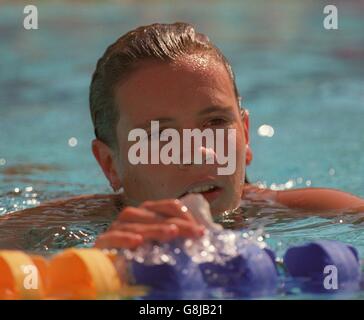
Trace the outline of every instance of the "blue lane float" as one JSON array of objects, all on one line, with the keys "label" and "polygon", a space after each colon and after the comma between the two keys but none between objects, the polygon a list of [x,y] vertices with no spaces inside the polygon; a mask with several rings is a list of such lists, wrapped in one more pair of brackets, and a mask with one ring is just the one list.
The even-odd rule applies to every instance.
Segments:
[{"label": "blue lane float", "polygon": [[230,257],[223,253],[216,253],[217,260],[198,263],[193,261],[193,258],[184,251],[180,243],[169,244],[169,260],[174,262],[152,264],[148,263],[138,262],[134,259],[131,261],[130,270],[132,274],[134,284],[147,286],[151,289],[151,293],[147,298],[163,298],[164,293],[175,298],[191,297],[196,298],[209,298],[213,297],[214,293],[222,290],[226,293],[230,293],[232,297],[252,297],[272,295],[276,293],[278,282],[278,273],[275,264],[275,257],[273,252],[267,249],[262,249],[254,243],[245,239],[241,239],[236,246],[237,250],[235,255]]},{"label": "blue lane float", "polygon": [[273,252],[259,248],[256,244],[245,241],[238,249],[239,255],[227,260],[224,264],[213,262],[204,263],[200,264],[200,269],[207,286],[213,288],[223,288],[239,296],[250,297],[273,295],[275,294],[278,282],[278,273],[275,264]]},{"label": "blue lane float", "polygon": [[132,261],[130,270],[132,274],[134,284],[146,286],[150,288],[150,292],[147,298],[152,299],[163,299],[166,293],[171,299],[178,299],[189,298],[198,299],[203,297],[203,292],[205,291],[206,285],[204,281],[198,265],[194,263],[188,255],[181,250],[176,251],[172,248],[176,246],[172,245],[169,255],[170,260],[174,260],[174,263],[145,264],[134,260]]},{"label": "blue lane float", "polygon": [[[162,299],[166,297],[179,299],[188,298],[214,298],[213,292],[220,290],[230,293],[232,297],[245,297],[274,296],[283,283],[294,280],[295,286],[299,288],[304,292],[317,293],[326,293],[356,291],[360,288],[361,274],[360,261],[356,249],[351,246],[335,241],[317,241],[289,248],[284,255],[284,262],[285,274],[281,279],[276,265],[274,252],[268,249],[261,249],[253,242],[246,240],[242,240],[237,244],[238,254],[230,258],[226,257],[223,263],[214,261],[199,263],[194,262],[191,256],[184,252],[180,242],[169,245],[170,257],[175,263],[146,264],[135,260],[131,261],[130,269],[132,273],[135,284],[148,286],[151,290],[147,298]],[[335,277],[337,275],[337,282],[335,285]]]},{"label": "blue lane float", "polygon": [[284,265],[288,274],[296,280],[302,291],[314,293],[332,293],[350,291],[355,291],[360,288],[361,274],[361,269],[360,262],[357,250],[353,247],[336,241],[321,240],[289,248],[284,255]]}]

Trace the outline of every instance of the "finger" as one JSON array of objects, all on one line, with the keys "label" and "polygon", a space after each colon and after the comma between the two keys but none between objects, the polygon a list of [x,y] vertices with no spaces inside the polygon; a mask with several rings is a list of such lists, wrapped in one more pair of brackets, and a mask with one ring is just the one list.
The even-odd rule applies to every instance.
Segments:
[{"label": "finger", "polygon": [[118,230],[140,234],[144,240],[157,240],[163,242],[169,241],[179,236],[179,231],[177,226],[173,223],[167,224],[153,224],[129,223],[119,223],[118,225],[116,222],[113,228],[117,228]]},{"label": "finger", "polygon": [[100,235],[97,239],[94,246],[97,248],[103,248],[107,249],[116,248],[133,249],[142,244],[144,240],[142,236],[138,234],[116,230],[110,231]]},{"label": "finger", "polygon": [[155,212],[145,209],[131,207],[127,207],[120,213],[116,221],[125,222],[142,223],[149,224],[158,223],[162,222],[165,219]]},{"label": "finger", "polygon": [[178,228],[178,236],[186,238],[197,238],[201,237],[204,233],[205,229],[203,225],[199,225],[193,222],[187,221],[177,218],[170,218],[164,221],[164,223],[169,224],[175,224]]},{"label": "finger", "polygon": [[147,209],[169,217],[177,217],[181,218],[185,220],[196,222],[194,218],[191,213],[185,205],[183,205],[181,201],[177,199],[168,199],[170,200],[148,201],[145,202],[140,206]]}]

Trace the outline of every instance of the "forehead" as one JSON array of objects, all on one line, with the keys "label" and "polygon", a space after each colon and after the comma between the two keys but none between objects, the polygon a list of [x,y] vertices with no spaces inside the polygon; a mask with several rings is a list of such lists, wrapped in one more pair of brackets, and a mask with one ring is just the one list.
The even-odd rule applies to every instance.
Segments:
[{"label": "forehead", "polygon": [[232,81],[223,63],[214,57],[196,54],[187,56],[172,62],[149,61],[141,63],[136,70],[132,72],[130,76],[116,88],[115,96],[117,106],[121,115],[120,120],[123,127],[129,129],[136,123],[140,123],[141,120],[146,120],[161,117],[175,117],[194,114],[193,113],[212,105],[220,105],[225,106],[230,105],[236,107],[236,99]]}]

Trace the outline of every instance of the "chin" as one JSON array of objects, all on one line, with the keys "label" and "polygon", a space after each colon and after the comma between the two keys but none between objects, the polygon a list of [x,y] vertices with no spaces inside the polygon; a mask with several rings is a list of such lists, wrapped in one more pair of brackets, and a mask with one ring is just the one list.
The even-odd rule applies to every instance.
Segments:
[{"label": "chin", "polygon": [[210,204],[211,212],[214,215],[223,213],[223,212],[236,209],[240,204],[240,197],[237,197],[233,199],[225,199],[227,198],[218,199],[215,203],[213,202]]},{"label": "chin", "polygon": [[231,206],[227,205],[230,203],[227,201],[219,200],[219,201],[215,203],[211,203],[210,206],[211,214],[213,215],[217,215],[222,213],[226,211],[231,209]]}]

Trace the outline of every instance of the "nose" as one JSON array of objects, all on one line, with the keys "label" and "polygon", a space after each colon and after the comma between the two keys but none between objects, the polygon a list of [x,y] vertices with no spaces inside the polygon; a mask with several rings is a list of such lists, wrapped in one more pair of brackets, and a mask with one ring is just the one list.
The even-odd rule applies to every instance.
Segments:
[{"label": "nose", "polygon": [[[184,152],[182,153],[179,166],[181,169],[189,167],[193,165],[215,164],[217,161],[216,153],[214,149],[203,146],[200,146],[196,148],[191,150],[183,150]],[[186,154],[185,151],[189,152],[189,154]],[[189,160],[184,162],[184,159]],[[193,151],[195,152],[190,152]]]}]

